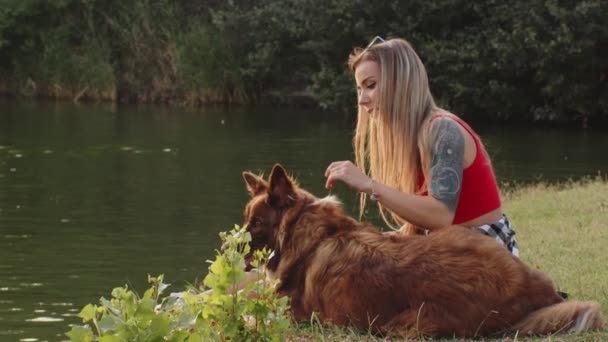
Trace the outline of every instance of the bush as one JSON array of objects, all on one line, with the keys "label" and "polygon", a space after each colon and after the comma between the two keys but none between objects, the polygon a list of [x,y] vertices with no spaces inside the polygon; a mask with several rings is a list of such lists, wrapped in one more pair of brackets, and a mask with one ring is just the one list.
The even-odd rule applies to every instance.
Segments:
[{"label": "bush", "polygon": [[66,334],[72,341],[98,341],[102,342],[121,341],[216,341],[236,340],[276,341],[285,339],[290,322],[286,312],[288,308],[287,297],[277,298],[274,293],[275,283],[267,282],[263,265],[274,255],[267,249],[255,252],[252,264],[257,269],[258,281],[250,283],[242,291],[237,291],[237,286],[246,279],[246,274],[243,268],[245,255],[249,253],[251,236],[245,229],[236,226],[231,232],[220,234],[224,248],[218,252],[215,259],[210,266],[202,287],[191,287],[185,291],[162,296],[169,284],[164,283],[164,276],[147,277],[151,287],[140,297],[126,286],[115,288],[112,292],[112,299],[108,300],[102,297],[98,305],[87,304],[79,314],[85,324],[73,326]]}]

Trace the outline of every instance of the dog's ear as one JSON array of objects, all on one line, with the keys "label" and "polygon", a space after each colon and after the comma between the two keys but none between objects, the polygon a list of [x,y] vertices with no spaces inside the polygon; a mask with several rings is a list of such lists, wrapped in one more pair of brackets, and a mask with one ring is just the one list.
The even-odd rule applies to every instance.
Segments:
[{"label": "dog's ear", "polygon": [[287,207],[295,200],[296,196],[294,184],[284,169],[280,164],[275,164],[271,172],[269,179],[268,194],[269,192],[269,205],[276,207]]},{"label": "dog's ear", "polygon": [[249,193],[252,198],[259,194],[267,190],[268,186],[266,182],[260,177],[250,172],[243,172],[242,174],[246,184]]}]

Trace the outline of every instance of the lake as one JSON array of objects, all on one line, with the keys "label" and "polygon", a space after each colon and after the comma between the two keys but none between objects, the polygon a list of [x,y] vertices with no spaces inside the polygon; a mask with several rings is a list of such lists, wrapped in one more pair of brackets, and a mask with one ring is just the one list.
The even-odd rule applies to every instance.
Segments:
[{"label": "lake", "polygon": [[[112,288],[127,284],[141,293],[147,288],[147,275],[165,274],[165,281],[173,284],[170,290],[179,291],[188,283],[198,283],[207,272],[207,262],[219,246],[218,233],[242,223],[242,209],[248,198],[241,175],[244,170],[268,173],[274,163],[279,162],[295,175],[303,187],[320,196],[325,195],[323,171],[332,160],[352,159],[351,140],[355,116],[282,108],[213,108],[190,110],[164,107],[54,104],[2,101],[0,105],[0,341],[54,341],[64,339],[70,323],[79,322],[78,313],[86,303],[97,303],[100,296],[109,297]],[[471,123],[485,141],[501,184],[562,181],[608,173],[608,134],[604,131],[574,127],[551,128],[486,126]],[[339,184],[333,192],[343,198],[347,211],[356,214],[355,194]],[[518,218],[511,217],[516,228]]]}]

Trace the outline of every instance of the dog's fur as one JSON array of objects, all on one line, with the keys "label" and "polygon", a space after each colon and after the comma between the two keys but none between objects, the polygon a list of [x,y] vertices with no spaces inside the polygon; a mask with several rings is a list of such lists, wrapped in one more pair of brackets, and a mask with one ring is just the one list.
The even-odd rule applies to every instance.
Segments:
[{"label": "dog's fur", "polygon": [[564,301],[546,276],[526,265],[491,238],[463,227],[448,227],[426,236],[387,235],[346,215],[334,197],[320,199],[300,188],[278,163],[272,170],[268,182],[249,172],[242,173],[251,197],[245,209],[245,222],[252,237],[252,250],[269,247],[276,253],[267,266],[273,277],[280,280],[276,293],[290,297],[292,316],[299,321],[307,320],[316,312],[322,322],[342,326],[352,326],[382,334],[409,336],[455,336],[466,337],[485,336],[518,331],[519,335],[542,335],[560,332],[578,332],[601,328],[603,324],[599,305],[594,302]]}]

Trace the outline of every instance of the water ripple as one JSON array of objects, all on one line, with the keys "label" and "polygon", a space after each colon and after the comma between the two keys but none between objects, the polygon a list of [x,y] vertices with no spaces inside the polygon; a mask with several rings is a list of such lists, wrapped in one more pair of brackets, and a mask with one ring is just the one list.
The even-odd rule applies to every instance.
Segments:
[{"label": "water ripple", "polygon": [[10,239],[26,239],[31,237],[32,236],[27,234],[19,235],[8,234],[3,236],[5,237],[3,238]]},{"label": "water ripple", "polygon": [[68,302],[58,302],[56,303],[52,303],[49,305],[54,306],[72,306],[75,304]]},{"label": "water ripple", "polygon": [[20,288],[10,287],[0,287],[0,292],[17,291],[21,290]]},{"label": "water ripple", "polygon": [[7,330],[3,331],[0,331],[0,336],[5,335],[3,336],[14,335],[19,335],[24,333],[26,331],[20,330]]},{"label": "water ripple", "polygon": [[45,285],[42,283],[35,282],[33,283],[22,283],[18,284],[21,286],[28,287],[39,287]]},{"label": "water ripple", "polygon": [[58,322],[61,322],[65,320],[62,318],[54,317],[42,316],[40,317],[33,318],[31,319],[27,319],[25,320],[26,322],[41,323]]}]

